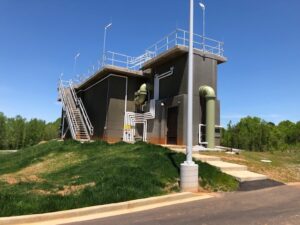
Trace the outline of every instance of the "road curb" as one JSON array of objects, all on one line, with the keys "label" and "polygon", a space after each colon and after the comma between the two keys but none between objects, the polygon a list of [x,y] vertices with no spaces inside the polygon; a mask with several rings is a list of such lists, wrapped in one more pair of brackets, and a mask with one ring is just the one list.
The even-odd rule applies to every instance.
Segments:
[{"label": "road curb", "polygon": [[108,204],[106,205],[95,206],[77,209],[68,210],[56,212],[40,214],[10,217],[4,217],[0,218],[0,224],[2,225],[25,224],[46,222],[50,222],[55,220],[70,219],[68,218],[81,217],[97,214],[108,213],[120,210],[130,210],[135,208],[142,207],[150,205],[155,205],[168,202],[171,203],[173,202],[177,204],[182,200],[183,201],[189,199],[193,199],[197,200],[197,197],[201,197],[206,198],[212,197],[212,195],[206,194],[198,194],[187,192],[179,193],[156,197],[152,197],[143,199],[133,200],[125,202]]}]

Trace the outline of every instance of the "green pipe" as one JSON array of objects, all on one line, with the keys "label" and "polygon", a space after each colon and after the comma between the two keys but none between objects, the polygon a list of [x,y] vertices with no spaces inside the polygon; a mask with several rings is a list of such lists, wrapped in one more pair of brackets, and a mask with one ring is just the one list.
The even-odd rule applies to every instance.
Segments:
[{"label": "green pipe", "polygon": [[146,101],[147,93],[147,84],[145,83],[143,84],[142,84],[137,92],[135,92],[135,101],[136,105],[140,105],[144,103]]},{"label": "green pipe", "polygon": [[202,86],[199,88],[200,96],[201,96],[205,97],[206,101],[206,136],[207,148],[211,148],[211,149],[215,148],[215,101],[216,97],[215,92],[213,88],[209,86]]}]

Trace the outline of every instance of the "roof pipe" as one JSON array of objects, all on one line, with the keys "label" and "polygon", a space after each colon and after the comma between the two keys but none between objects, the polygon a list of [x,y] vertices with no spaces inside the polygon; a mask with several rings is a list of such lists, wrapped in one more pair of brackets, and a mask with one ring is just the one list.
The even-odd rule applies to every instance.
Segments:
[{"label": "roof pipe", "polygon": [[201,86],[199,89],[200,96],[201,96],[205,97],[206,101],[206,136],[207,148],[212,149],[216,148],[215,147],[215,102],[216,96],[215,92],[213,88],[209,86]]},{"label": "roof pipe", "polygon": [[135,104],[137,105],[141,105],[146,101],[147,93],[147,84],[145,83],[143,84],[142,84],[137,92],[135,92]]}]

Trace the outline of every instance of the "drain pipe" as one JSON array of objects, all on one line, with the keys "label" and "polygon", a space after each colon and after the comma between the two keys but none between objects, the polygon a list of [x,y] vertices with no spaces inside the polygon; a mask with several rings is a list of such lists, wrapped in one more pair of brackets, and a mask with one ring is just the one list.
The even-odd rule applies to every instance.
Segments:
[{"label": "drain pipe", "polygon": [[134,100],[136,105],[141,105],[146,101],[147,93],[147,86],[145,82],[144,84],[142,84],[137,92],[135,92],[135,96],[136,96]]},{"label": "drain pipe", "polygon": [[205,97],[206,101],[206,142],[208,142],[207,147],[207,148],[214,149],[215,147],[215,101],[216,97],[215,92],[213,88],[209,86],[201,86],[199,89],[200,96],[201,96]]}]

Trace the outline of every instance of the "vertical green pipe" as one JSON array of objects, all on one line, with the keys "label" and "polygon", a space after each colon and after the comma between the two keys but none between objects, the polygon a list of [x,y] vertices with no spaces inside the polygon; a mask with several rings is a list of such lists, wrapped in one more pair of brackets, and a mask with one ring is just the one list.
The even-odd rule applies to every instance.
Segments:
[{"label": "vertical green pipe", "polygon": [[200,95],[206,98],[206,142],[208,142],[207,147],[211,149],[215,148],[215,102],[216,96],[214,91],[213,88],[212,88],[208,86],[201,86],[199,89]]},{"label": "vertical green pipe", "polygon": [[206,135],[206,140],[208,143],[207,147],[212,149],[215,148],[215,98],[211,97],[206,97]]}]

